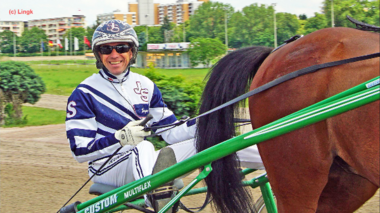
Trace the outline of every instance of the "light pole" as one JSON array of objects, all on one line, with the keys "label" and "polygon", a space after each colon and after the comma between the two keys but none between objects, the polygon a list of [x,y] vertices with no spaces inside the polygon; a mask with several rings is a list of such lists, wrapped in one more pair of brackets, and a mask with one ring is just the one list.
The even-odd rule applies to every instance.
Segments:
[{"label": "light pole", "polygon": [[225,40],[226,50],[226,54],[228,54],[228,40],[227,25],[227,9],[229,8],[225,7],[224,6],[225,14]]},{"label": "light pole", "polygon": [[184,17],[185,13],[186,12],[182,11],[182,15],[183,29],[183,42],[186,42],[185,25],[185,22]]},{"label": "light pole", "polygon": [[333,28],[335,26],[334,19],[334,5],[333,0],[331,2],[331,22]]},{"label": "light pole", "polygon": [[13,34],[14,32],[13,41],[14,45],[13,43],[14,51],[14,57],[16,57],[16,38],[15,37],[16,33],[14,31]]},{"label": "light pole", "polygon": [[272,3],[272,4],[274,11],[274,46],[276,49],[277,45],[277,35],[276,20],[276,14],[275,9],[276,3]]},{"label": "light pole", "polygon": [[70,44],[69,48],[70,54],[72,57],[72,35],[71,22],[71,18],[69,18],[68,23],[70,32],[69,37],[70,35],[69,46]]},{"label": "light pole", "polygon": [[148,42],[149,41],[148,36],[148,14],[145,15],[147,21],[146,24],[146,42]]}]

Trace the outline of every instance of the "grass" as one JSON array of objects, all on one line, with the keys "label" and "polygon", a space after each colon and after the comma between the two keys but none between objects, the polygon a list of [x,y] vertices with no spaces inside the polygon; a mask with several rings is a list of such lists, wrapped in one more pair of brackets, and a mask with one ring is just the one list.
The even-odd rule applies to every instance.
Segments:
[{"label": "grass", "polygon": [[45,93],[50,94],[60,95],[64,95],[69,96],[74,89],[79,85],[78,84],[91,75],[98,72],[94,65],[42,65],[32,64],[31,66],[34,71],[41,77],[45,84],[47,89]]},{"label": "grass", "polygon": [[[98,69],[96,69],[95,65],[74,65],[70,64],[50,65],[34,63],[29,64],[35,72],[41,77],[46,85],[47,90],[46,93],[48,94],[63,95],[69,96],[76,87],[79,84],[85,79],[95,73],[98,73]],[[206,75],[209,69],[160,69],[156,68],[155,70],[159,73],[170,77],[179,75],[185,78],[186,82],[202,81]],[[131,68],[132,71],[143,75],[149,69],[135,68]]]},{"label": "grass", "polygon": [[[72,60],[66,61],[51,61],[34,61],[24,62],[32,67],[32,68],[43,80],[47,89],[46,94],[64,95],[69,96],[76,87],[85,79],[95,73],[100,72],[96,68],[93,60],[90,65],[87,60],[86,62]],[[65,122],[66,112],[62,111],[43,108],[22,106],[23,116],[27,115],[28,124],[22,125],[10,125],[5,127],[36,126],[54,124],[61,124]],[[155,70],[159,73],[171,77],[180,75],[185,78],[185,82],[203,81],[209,69],[162,69],[156,68]],[[132,71],[143,75],[149,69],[135,68],[131,68]]]},{"label": "grass", "polygon": [[61,110],[57,110],[42,108],[34,107],[22,106],[23,116],[27,116],[27,122],[26,124],[18,125],[14,125],[2,126],[5,127],[16,127],[33,126],[37,126],[55,124],[61,124],[65,123],[66,113],[65,111]]},{"label": "grass", "polygon": [[70,64],[71,65],[75,64],[86,65],[84,64],[92,65],[96,66],[95,65],[96,60],[93,59],[89,60],[52,60],[34,61],[26,61],[25,63],[29,65],[66,65]]}]

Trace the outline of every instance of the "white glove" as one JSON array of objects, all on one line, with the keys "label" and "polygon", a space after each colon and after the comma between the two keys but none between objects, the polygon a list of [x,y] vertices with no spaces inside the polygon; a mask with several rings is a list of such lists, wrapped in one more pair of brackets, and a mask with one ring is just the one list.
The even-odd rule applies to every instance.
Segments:
[{"label": "white glove", "polygon": [[115,138],[119,140],[121,145],[123,146],[128,145],[135,146],[139,143],[144,140],[144,137],[149,135],[151,133],[148,131],[149,132],[143,131],[144,127],[138,125],[142,122],[140,121],[130,121],[126,126],[119,130],[115,132]]}]

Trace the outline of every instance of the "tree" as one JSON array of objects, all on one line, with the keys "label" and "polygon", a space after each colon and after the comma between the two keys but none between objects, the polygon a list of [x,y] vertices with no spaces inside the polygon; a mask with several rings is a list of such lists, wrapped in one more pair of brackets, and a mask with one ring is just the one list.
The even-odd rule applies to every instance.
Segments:
[{"label": "tree", "polygon": [[254,45],[261,46],[274,46],[274,7],[255,3],[243,8],[241,12],[235,13],[232,17],[229,25],[233,27],[231,29],[233,37],[231,43],[235,45],[241,45],[239,46],[233,46],[237,48]]},{"label": "tree", "polygon": [[190,58],[192,66],[196,66],[199,64],[205,64],[208,68],[210,65],[211,60],[215,58],[224,54],[225,54],[226,50],[226,46],[218,39],[206,38],[198,38],[192,40],[190,45],[191,47],[188,51]]},{"label": "tree", "polygon": [[300,20],[307,20],[307,15],[305,14],[301,14],[298,16]]},{"label": "tree", "polygon": [[[360,21],[370,24],[375,25],[379,25],[379,0],[333,0],[334,16],[334,21],[335,27],[351,27],[355,28],[355,25],[346,19],[346,14]],[[331,15],[331,6],[332,0],[323,0],[323,12],[326,17],[328,26],[330,27],[332,22]]]},{"label": "tree", "polygon": [[20,45],[22,48],[24,50],[29,53],[32,53],[39,52],[41,48],[41,41],[46,42],[47,40],[47,35],[46,35],[44,30],[40,29],[37,27],[33,27],[29,30],[27,27],[22,34]]},{"label": "tree", "polygon": [[233,15],[234,9],[229,5],[224,4],[217,2],[206,2],[199,6],[195,13],[195,14],[190,17],[190,25],[186,34],[189,40],[197,38],[217,38],[225,43],[225,18],[227,12],[227,27],[230,28],[229,18]]},{"label": "tree", "polygon": [[277,38],[278,44],[281,44],[286,40],[297,34],[298,29],[300,28],[300,24],[298,20],[296,15],[288,13],[276,13],[276,22],[277,34]]},{"label": "tree", "polygon": [[144,32],[142,32],[138,34],[139,50],[140,51],[146,51],[147,49],[146,33]]},{"label": "tree", "polygon": [[[74,39],[75,37],[78,38],[79,50],[79,51],[83,50],[84,45],[84,37],[86,34],[86,32],[84,28],[80,27],[74,27],[69,29],[68,29],[65,34],[64,37],[68,38],[69,42],[70,45],[69,46],[71,46],[71,49],[74,53]],[[70,31],[71,33],[71,37],[72,41],[70,42]],[[64,46],[65,41],[63,41],[62,45]],[[69,47],[69,51],[70,49],[70,47]],[[92,37],[91,38],[92,40]]]},{"label": "tree", "polygon": [[28,103],[35,104],[39,99],[41,94],[46,91],[45,85],[41,78],[35,73],[33,69],[29,66],[21,62],[8,61],[0,63],[0,104],[1,108],[0,123],[4,121],[4,108],[6,104],[11,103],[15,112],[15,119],[22,119],[22,112],[21,105],[24,103]]},{"label": "tree", "polygon": [[89,27],[87,27],[86,30],[86,35],[87,39],[91,42],[92,45],[92,38],[95,30],[93,28]]},{"label": "tree", "polygon": [[164,43],[164,38],[162,33],[161,32],[161,27],[157,26],[153,26],[155,27],[149,27],[148,30],[148,42],[151,43]]},{"label": "tree", "polygon": [[315,12],[315,16],[306,20],[306,22],[304,26],[304,30],[303,34],[305,34],[305,35],[318,30],[321,29],[328,27],[326,18],[327,17],[322,14],[316,13]]},{"label": "tree", "polygon": [[17,35],[16,34],[16,37],[13,32],[8,30],[4,30],[3,32],[0,32],[0,47],[1,53],[13,53],[14,51],[14,40],[13,42],[14,36],[15,36],[16,40],[16,47],[19,39]]},{"label": "tree", "polygon": [[162,36],[163,36],[165,44],[166,43],[171,41],[172,33],[173,32],[172,30],[174,27],[174,23],[171,23],[168,18],[169,17],[165,16],[163,21],[163,25],[162,23],[160,30]]}]

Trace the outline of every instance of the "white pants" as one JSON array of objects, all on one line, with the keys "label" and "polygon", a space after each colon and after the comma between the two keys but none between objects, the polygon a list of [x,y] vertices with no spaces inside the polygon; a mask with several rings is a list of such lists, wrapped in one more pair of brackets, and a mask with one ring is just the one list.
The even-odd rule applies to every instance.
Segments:
[{"label": "white pants", "polygon": [[[132,149],[128,146],[123,147],[118,154],[103,167],[93,179],[94,182],[101,183],[118,187],[134,181],[151,174],[154,165],[158,155],[159,151],[155,151],[154,146],[148,141],[143,141],[134,148]],[[256,145],[255,145],[239,151],[238,150],[237,154],[241,163],[241,166],[254,169],[259,169],[263,170],[264,168],[261,158]],[[194,138],[186,141],[181,142],[168,146],[173,149],[178,163],[196,154],[195,142]],[[89,175],[92,176],[104,163],[108,159],[103,159],[89,165]]]}]

